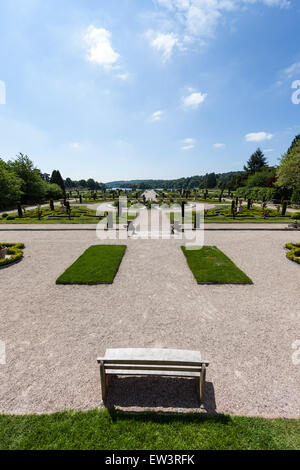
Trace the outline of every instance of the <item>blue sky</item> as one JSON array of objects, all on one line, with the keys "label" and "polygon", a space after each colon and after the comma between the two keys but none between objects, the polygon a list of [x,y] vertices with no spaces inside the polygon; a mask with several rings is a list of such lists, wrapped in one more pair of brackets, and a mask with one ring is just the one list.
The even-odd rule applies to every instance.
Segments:
[{"label": "blue sky", "polygon": [[59,168],[63,176],[78,179],[91,177],[104,182],[121,179],[170,178],[215,172],[240,170],[252,152],[259,146],[264,149],[270,163],[275,164],[300,129],[300,106],[292,102],[292,94],[299,102],[296,86],[300,88],[300,0],[63,0],[0,0],[0,82],[6,86],[6,102],[0,105],[0,157],[8,160],[20,152],[27,153],[45,173]]}]

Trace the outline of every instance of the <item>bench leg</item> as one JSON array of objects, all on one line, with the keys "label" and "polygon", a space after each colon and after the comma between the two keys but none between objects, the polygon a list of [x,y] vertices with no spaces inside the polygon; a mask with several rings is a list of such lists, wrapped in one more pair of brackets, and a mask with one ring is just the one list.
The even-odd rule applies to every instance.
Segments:
[{"label": "bench leg", "polygon": [[204,365],[202,365],[199,382],[199,392],[200,404],[203,404],[204,400],[205,390],[206,370],[206,366]]},{"label": "bench leg", "polygon": [[102,398],[104,403],[106,396],[106,388],[107,390],[106,384],[107,386],[105,370],[103,360],[100,364],[100,376],[101,380]]}]

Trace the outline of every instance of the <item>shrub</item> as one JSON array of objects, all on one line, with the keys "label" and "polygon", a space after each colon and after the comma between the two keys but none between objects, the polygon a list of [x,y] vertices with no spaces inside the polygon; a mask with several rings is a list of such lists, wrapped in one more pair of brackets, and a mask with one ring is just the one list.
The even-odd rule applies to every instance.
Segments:
[{"label": "shrub", "polygon": [[16,262],[22,259],[23,258],[23,254],[24,244],[18,243],[13,244],[11,243],[3,243],[5,244],[0,244],[0,250],[6,247],[7,249],[7,254],[12,255],[8,258],[2,259],[0,259],[0,268]]},{"label": "shrub", "polygon": [[6,218],[6,220],[15,220],[15,217],[11,215],[8,215]]},{"label": "shrub", "polygon": [[297,263],[300,264],[300,244],[287,243],[285,247],[289,250],[286,256],[287,256],[288,259]]},{"label": "shrub", "polygon": [[291,199],[291,202],[294,204],[300,204],[300,189],[295,189],[293,192]]},{"label": "shrub", "polygon": [[2,218],[7,218],[8,216],[7,212],[6,214],[5,212],[3,215],[2,213]]},{"label": "shrub", "polygon": [[300,212],[293,212],[295,213],[291,213],[290,216],[292,219],[299,220],[300,218]]}]

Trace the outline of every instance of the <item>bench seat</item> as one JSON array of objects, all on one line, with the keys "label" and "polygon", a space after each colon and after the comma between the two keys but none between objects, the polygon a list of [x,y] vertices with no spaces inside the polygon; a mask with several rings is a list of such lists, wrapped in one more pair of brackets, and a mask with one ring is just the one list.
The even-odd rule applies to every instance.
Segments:
[{"label": "bench seat", "polygon": [[142,376],[146,375],[155,376],[186,377],[198,379],[199,393],[200,403],[204,398],[204,389],[206,373],[206,369],[209,365],[208,361],[202,360],[200,352],[198,351],[163,349],[132,349],[108,349],[104,357],[97,359],[100,369],[102,393],[103,400],[105,400],[110,378],[113,375],[134,376]]}]

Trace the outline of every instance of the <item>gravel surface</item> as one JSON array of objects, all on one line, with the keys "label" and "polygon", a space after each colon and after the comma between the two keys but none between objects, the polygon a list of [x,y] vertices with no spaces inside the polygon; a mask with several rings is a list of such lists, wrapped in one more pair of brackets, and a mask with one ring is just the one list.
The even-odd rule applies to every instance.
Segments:
[{"label": "gravel surface", "polygon": [[[300,338],[299,324],[300,308],[299,282],[300,278],[300,266],[286,259],[284,247],[285,242],[299,242],[299,232],[284,232],[210,231],[205,233],[205,244],[219,246],[254,282],[254,286],[197,286],[180,249],[181,240],[121,240],[129,245],[114,284],[110,286],[55,286],[55,279],[91,245],[102,243],[92,231],[72,231],[52,232],[44,230],[40,232],[0,232],[1,242],[24,242],[26,246],[23,262],[0,271],[1,302],[0,307],[0,339],[6,343],[6,365],[0,365],[0,412],[13,414],[46,413],[67,409],[84,410],[102,407],[99,374],[96,358],[104,354],[107,347],[150,347],[200,350],[203,358],[210,361],[207,377],[207,396],[203,412],[213,412],[271,417],[299,417],[300,403],[299,385],[300,365],[294,365],[292,359],[292,344]],[[113,378],[108,398],[109,403],[125,409],[199,410],[193,379],[151,378]]]}]

